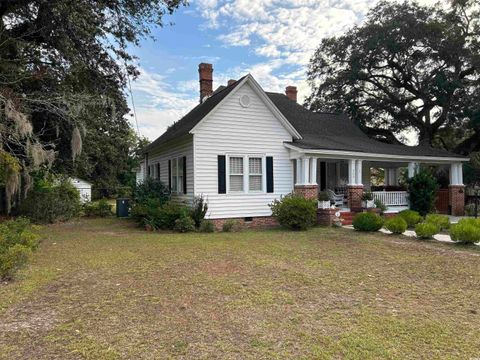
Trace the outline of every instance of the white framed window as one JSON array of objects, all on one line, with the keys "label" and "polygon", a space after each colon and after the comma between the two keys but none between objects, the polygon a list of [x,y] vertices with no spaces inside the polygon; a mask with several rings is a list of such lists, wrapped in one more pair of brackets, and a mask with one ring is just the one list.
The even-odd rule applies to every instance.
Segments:
[{"label": "white framed window", "polygon": [[262,157],[248,157],[249,165],[249,192],[261,192],[263,188],[263,164]]},{"label": "white framed window", "polygon": [[266,171],[265,159],[265,155],[237,155],[232,154],[227,156],[227,193],[256,193],[265,192],[265,186],[266,179],[265,175]]},{"label": "white framed window", "polygon": [[184,176],[183,172],[184,166],[184,158],[182,157],[177,157],[179,158],[175,158],[171,159],[171,192],[176,193],[183,193]]},{"label": "white framed window", "polygon": [[244,192],[244,158],[242,157],[233,156],[229,158],[229,192]]}]

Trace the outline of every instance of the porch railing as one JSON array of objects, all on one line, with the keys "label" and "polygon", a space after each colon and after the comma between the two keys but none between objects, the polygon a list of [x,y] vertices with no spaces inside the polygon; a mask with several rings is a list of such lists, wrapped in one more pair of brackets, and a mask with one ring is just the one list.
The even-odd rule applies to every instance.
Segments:
[{"label": "porch railing", "polygon": [[408,191],[376,191],[372,192],[374,200],[379,200],[387,206],[408,206]]}]

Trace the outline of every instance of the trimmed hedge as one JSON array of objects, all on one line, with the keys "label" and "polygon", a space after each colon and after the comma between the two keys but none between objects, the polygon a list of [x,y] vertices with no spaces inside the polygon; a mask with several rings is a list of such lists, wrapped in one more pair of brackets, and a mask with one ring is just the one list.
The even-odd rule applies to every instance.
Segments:
[{"label": "trimmed hedge", "polygon": [[355,216],[353,220],[353,226],[355,230],[361,231],[365,231],[370,232],[377,231],[382,228],[384,222],[382,218],[377,214],[369,212],[360,213]]},{"label": "trimmed hedge", "polygon": [[430,239],[441,230],[439,228],[437,224],[425,222],[424,223],[420,223],[415,226],[415,231],[418,238],[423,239]]},{"label": "trimmed hedge", "polygon": [[449,229],[450,227],[450,221],[448,216],[447,215],[435,214],[428,214],[426,217],[425,222],[430,223],[432,223],[436,225],[442,230]]},{"label": "trimmed hedge", "polygon": [[450,233],[452,240],[465,244],[472,244],[480,241],[480,219],[461,219],[458,223],[451,226]]},{"label": "trimmed hedge", "polygon": [[406,221],[401,217],[400,216],[396,216],[394,217],[386,220],[384,226],[387,230],[391,231],[394,234],[401,234],[405,232],[408,226]]},{"label": "trimmed hedge", "polygon": [[411,210],[404,210],[400,212],[397,214],[407,222],[407,226],[410,228],[414,227],[417,224],[421,222],[423,218],[422,217],[417,211]]}]

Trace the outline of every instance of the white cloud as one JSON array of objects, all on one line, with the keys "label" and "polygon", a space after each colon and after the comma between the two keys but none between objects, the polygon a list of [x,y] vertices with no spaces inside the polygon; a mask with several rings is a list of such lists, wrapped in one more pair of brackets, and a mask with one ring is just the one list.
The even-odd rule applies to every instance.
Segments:
[{"label": "white cloud", "polygon": [[[305,79],[305,70],[311,56],[323,38],[339,34],[352,26],[361,22],[369,9],[380,0],[234,0],[230,1],[222,0],[197,0],[196,2],[206,23],[203,28],[213,28],[221,30],[223,34],[217,37],[225,46],[246,47],[252,52],[266,60],[249,67],[237,67],[233,72],[238,69],[249,70],[266,90],[283,90],[286,85],[295,83],[299,89],[299,100],[302,101],[309,91]],[[424,4],[434,4],[438,0],[419,0]]]},{"label": "white cloud", "polygon": [[[183,81],[174,83],[170,83],[164,75],[152,73],[140,67],[140,75],[136,80],[132,82],[132,90],[134,97],[136,112],[141,135],[145,136],[153,140],[164,132],[169,125],[178,120],[197,104],[198,100],[193,94],[194,87],[192,81]],[[196,82],[195,89],[198,87]],[[135,121],[132,117],[132,123]]]}]

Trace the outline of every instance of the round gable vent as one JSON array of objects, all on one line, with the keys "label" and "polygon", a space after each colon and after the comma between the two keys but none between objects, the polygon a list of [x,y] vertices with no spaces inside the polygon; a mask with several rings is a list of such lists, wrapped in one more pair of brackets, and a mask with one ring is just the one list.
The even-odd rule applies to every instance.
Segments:
[{"label": "round gable vent", "polygon": [[250,106],[251,100],[249,96],[247,95],[244,95],[240,96],[240,103],[242,107],[246,107],[245,108]]}]

